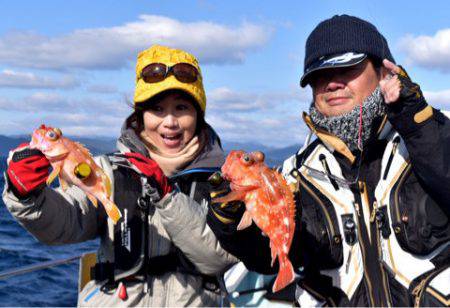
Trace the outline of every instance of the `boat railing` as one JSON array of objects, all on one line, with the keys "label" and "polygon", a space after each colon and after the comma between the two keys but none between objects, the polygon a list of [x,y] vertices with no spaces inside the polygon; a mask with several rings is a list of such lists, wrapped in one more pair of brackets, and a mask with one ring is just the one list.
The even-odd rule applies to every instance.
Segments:
[{"label": "boat railing", "polygon": [[0,280],[8,279],[9,278],[20,275],[25,274],[36,271],[54,267],[57,266],[67,264],[72,262],[77,261],[82,258],[84,254],[79,254],[81,255],[77,255],[62,259],[55,260],[36,263],[35,264],[19,267],[3,271],[0,272]]}]

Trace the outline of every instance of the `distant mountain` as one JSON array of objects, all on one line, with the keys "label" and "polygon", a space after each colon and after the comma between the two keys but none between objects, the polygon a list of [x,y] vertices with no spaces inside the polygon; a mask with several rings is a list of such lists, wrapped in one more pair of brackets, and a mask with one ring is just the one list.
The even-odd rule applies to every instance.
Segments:
[{"label": "distant mountain", "polygon": [[259,143],[245,143],[222,140],[222,144],[225,152],[229,152],[230,150],[234,150],[255,151],[261,151],[265,153],[274,149],[274,148],[263,145]]},{"label": "distant mountain", "polygon": [[[287,158],[297,152],[301,145],[293,145],[283,148],[275,148],[266,146],[259,143],[246,143],[229,141],[223,140],[222,143],[224,149],[227,154],[230,150],[261,151],[266,155],[266,163],[271,166],[279,165]],[[68,136],[68,137],[85,145],[92,153],[94,155],[109,153],[114,151],[116,147],[116,138],[108,137],[89,138],[77,137],[72,137]],[[31,137],[27,136],[4,136],[0,135],[0,156],[7,156],[9,151],[22,143],[29,142]]]},{"label": "distant mountain", "polygon": [[[116,145],[116,138],[104,137],[93,138],[75,137],[67,136],[71,139],[79,142],[85,145],[90,150],[93,155],[97,155],[115,151]],[[15,148],[19,145],[26,142],[30,141],[30,136],[6,136],[0,135],[0,156],[7,156],[10,150]]]},{"label": "distant mountain", "polygon": [[300,143],[299,145],[292,145],[287,147],[281,148],[272,149],[268,151],[265,153],[266,157],[266,163],[270,166],[278,166],[282,165],[283,161],[293,155],[297,153],[301,147]]},{"label": "distant mountain", "polygon": [[253,151],[262,151],[265,155],[265,159],[266,163],[270,166],[277,166],[282,164],[284,160],[296,153],[297,153],[301,146],[302,145],[293,145],[281,148],[270,147],[257,143],[243,143],[235,142],[223,141],[223,147],[226,153],[232,150],[243,150],[248,152]]}]

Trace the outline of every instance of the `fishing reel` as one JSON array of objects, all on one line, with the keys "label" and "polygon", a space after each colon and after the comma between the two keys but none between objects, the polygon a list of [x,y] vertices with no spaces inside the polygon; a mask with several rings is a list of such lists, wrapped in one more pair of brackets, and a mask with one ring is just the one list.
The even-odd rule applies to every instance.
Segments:
[{"label": "fishing reel", "polygon": [[89,177],[92,172],[92,168],[86,163],[82,162],[83,163],[79,163],[74,169],[74,173],[76,177],[82,180],[83,180]]}]

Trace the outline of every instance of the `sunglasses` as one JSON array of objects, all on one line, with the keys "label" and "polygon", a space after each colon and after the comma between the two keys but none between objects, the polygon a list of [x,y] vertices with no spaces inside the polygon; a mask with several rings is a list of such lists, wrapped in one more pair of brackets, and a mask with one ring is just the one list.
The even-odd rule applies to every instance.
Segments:
[{"label": "sunglasses", "polygon": [[192,83],[198,80],[199,73],[198,69],[194,66],[190,64],[186,63],[178,63],[172,66],[168,66],[162,63],[151,63],[142,69],[140,77],[147,83],[155,83],[163,81],[171,72],[175,77],[176,79],[184,83]]}]

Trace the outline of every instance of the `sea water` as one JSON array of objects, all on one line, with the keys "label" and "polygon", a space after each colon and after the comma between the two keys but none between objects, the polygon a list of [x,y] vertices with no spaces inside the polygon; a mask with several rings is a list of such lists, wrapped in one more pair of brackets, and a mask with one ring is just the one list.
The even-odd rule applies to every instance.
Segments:
[{"label": "sea water", "polygon": [[[0,281],[0,306],[76,306],[77,301],[78,268],[80,263],[74,262],[5,279]],[[0,198],[0,272],[12,269],[65,258],[96,250],[98,246],[98,240],[90,241],[78,244],[55,246],[48,246],[40,243],[27,232],[11,215],[6,208],[2,200]],[[3,178],[4,168],[4,159],[2,159],[0,168],[1,174],[0,189],[2,193],[4,184]]]}]

